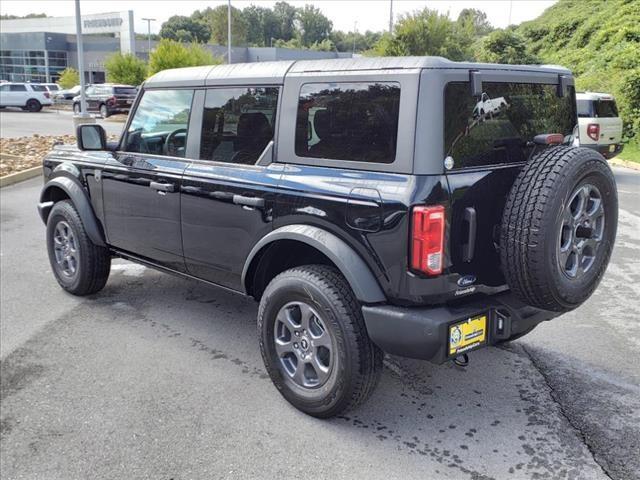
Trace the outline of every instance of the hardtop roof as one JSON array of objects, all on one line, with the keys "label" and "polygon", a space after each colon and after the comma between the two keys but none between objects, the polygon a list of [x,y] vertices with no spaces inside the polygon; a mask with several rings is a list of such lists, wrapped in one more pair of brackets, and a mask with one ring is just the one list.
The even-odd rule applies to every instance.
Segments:
[{"label": "hardtop roof", "polygon": [[488,70],[545,72],[563,74],[571,74],[569,70],[563,67],[554,65],[511,65],[467,62],[456,62],[440,57],[362,57],[335,59],[259,62],[193,67],[165,70],[154,75],[145,82],[145,87],[204,86],[245,84],[254,85],[270,83],[282,84],[287,73],[347,71],[404,70],[437,69]]}]

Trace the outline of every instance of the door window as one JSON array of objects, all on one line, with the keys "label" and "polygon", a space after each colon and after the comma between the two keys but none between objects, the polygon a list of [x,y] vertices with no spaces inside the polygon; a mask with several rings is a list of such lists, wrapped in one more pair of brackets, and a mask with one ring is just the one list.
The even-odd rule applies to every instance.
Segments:
[{"label": "door window", "polygon": [[193,94],[193,90],[178,89],[172,90],[149,90],[145,91],[133,117],[126,135],[125,151],[167,156],[184,157],[186,152],[189,119],[190,115]]},{"label": "door window", "polygon": [[400,94],[400,85],[396,82],[368,82],[348,83],[322,83],[306,84],[302,86],[299,99],[296,129],[295,150],[297,156],[376,163],[391,163],[395,160],[398,129]]},{"label": "door window", "polygon": [[244,87],[242,88],[231,88],[209,89],[206,93],[202,125],[200,159],[231,163],[248,164],[255,164],[266,147],[273,138],[279,88],[275,87]]},{"label": "door window", "polygon": [[10,86],[10,91],[15,92],[23,92],[27,91],[26,87],[25,85],[17,84],[13,84],[11,85]]}]

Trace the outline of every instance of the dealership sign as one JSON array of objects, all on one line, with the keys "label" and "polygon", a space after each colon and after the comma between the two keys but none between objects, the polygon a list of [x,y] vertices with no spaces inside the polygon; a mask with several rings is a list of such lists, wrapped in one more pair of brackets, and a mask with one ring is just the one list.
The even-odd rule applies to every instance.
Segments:
[{"label": "dealership sign", "polygon": [[122,17],[113,17],[111,18],[84,19],[83,24],[83,28],[99,28],[118,27],[122,25],[123,21]]}]

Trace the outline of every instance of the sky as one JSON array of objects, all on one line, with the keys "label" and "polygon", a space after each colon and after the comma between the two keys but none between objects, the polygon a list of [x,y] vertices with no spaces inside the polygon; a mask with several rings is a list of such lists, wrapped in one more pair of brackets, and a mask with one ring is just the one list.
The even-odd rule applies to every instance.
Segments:
[{"label": "sky", "polygon": [[[484,11],[493,27],[503,27],[536,18],[547,8],[554,4],[556,0],[491,0],[487,1],[401,0],[393,0],[394,17],[427,7],[456,18],[463,8],[476,8]],[[81,13],[103,13],[130,10],[134,10],[135,32],[147,33],[147,23],[140,19],[146,17],[158,19],[152,25],[152,33],[158,33],[161,24],[173,15],[189,15],[195,10],[227,4],[225,0],[211,1],[179,0],[81,0]],[[350,31],[381,30],[388,29],[390,0],[287,0],[290,4],[299,7],[309,3],[317,7],[331,20],[336,30]],[[45,13],[50,16],[74,16],[74,0],[1,0],[0,5],[0,14],[25,15],[29,13]],[[232,6],[243,8],[252,4],[272,8],[276,0],[231,0]]]}]

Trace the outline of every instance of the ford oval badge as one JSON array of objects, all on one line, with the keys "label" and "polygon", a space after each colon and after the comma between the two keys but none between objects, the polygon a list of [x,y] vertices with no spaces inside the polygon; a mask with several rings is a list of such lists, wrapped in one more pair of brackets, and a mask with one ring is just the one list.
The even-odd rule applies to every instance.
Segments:
[{"label": "ford oval badge", "polygon": [[466,275],[460,278],[459,278],[457,282],[458,286],[462,287],[466,287],[475,283],[476,281],[476,276],[474,275]]}]

